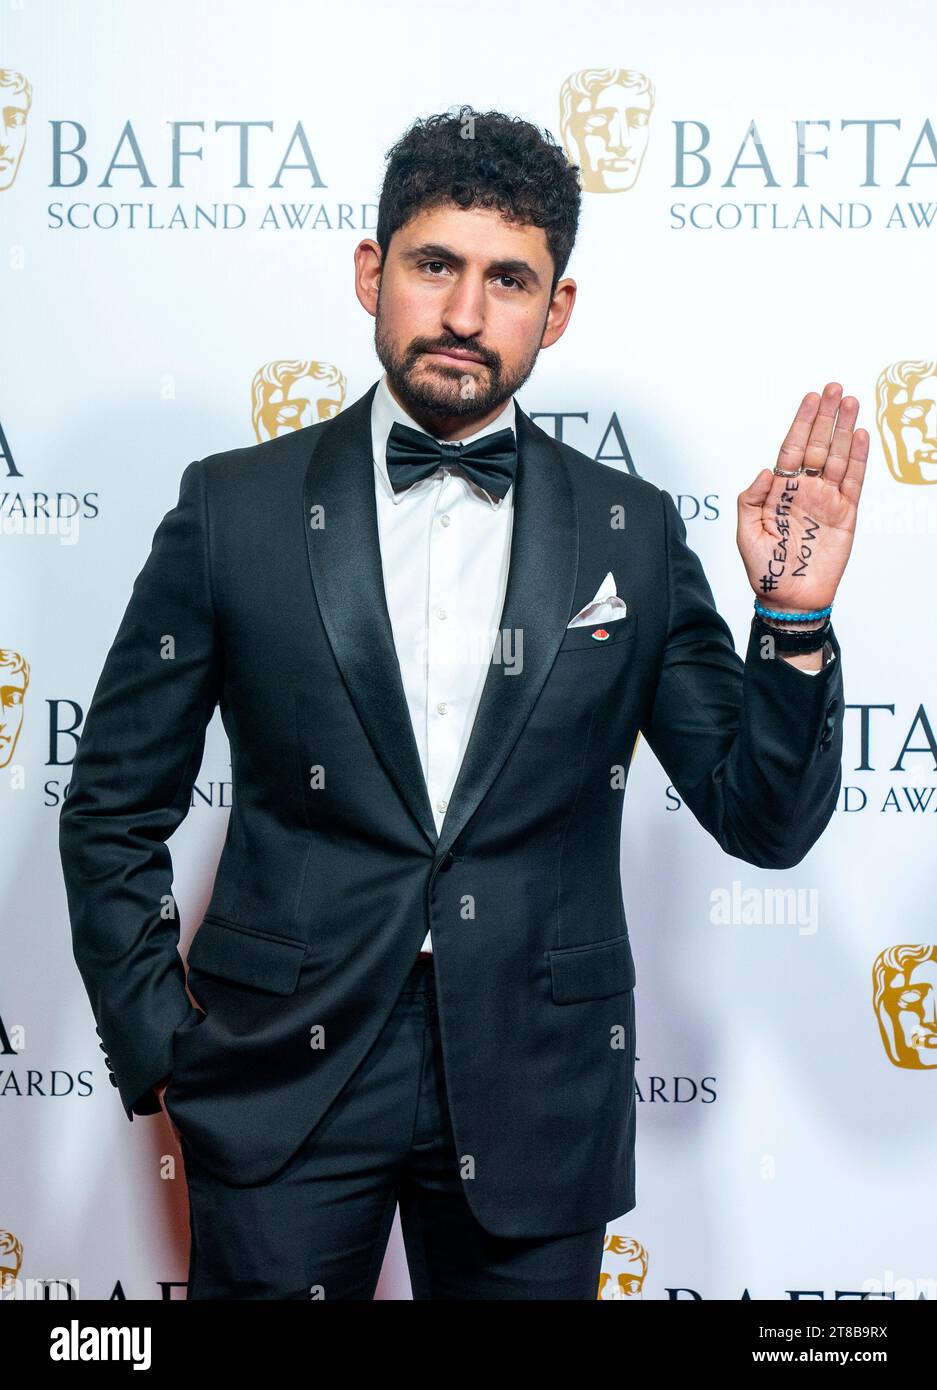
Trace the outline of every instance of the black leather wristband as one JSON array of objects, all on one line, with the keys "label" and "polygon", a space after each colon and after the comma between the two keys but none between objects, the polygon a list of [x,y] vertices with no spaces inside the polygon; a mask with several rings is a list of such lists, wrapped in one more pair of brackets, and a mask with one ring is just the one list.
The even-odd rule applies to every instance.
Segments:
[{"label": "black leather wristband", "polygon": [[792,631],[767,623],[756,613],[752,620],[754,629],[758,636],[770,635],[774,644],[774,651],[781,655],[810,653],[819,650],[827,643],[830,626],[829,616],[822,625],[815,629]]}]

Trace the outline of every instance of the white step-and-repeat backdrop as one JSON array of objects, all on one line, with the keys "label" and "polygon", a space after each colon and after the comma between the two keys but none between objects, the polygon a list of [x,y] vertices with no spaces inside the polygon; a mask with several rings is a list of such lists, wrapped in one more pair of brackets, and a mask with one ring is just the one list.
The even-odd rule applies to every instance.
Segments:
[{"label": "white step-and-repeat backdrop", "polygon": [[[415,118],[465,103],[522,115],[561,138],[584,173],[581,231],[568,271],[580,289],[569,331],[542,359],[518,398],[529,414],[583,452],[670,489],[742,652],[753,602],[735,542],[736,496],[775,455],[802,394],[834,379],[858,399],[872,442],[857,543],[834,609],[847,697],[842,794],[826,835],[796,869],[767,873],[725,855],[694,820],[640,741],[622,822],[622,884],[637,963],[638,1206],[608,1230],[601,1297],[736,1299],[937,1297],[937,1128],[930,1070],[937,1068],[937,926],[933,904],[937,811],[937,700],[932,615],[937,495],[937,354],[935,282],[937,147],[932,96],[937,10],[925,0],[777,5],[562,3],[290,4],[3,0],[0,15],[0,277],[3,359],[0,381],[0,896],[4,909],[0,979],[0,1264],[12,1295],[147,1299],[184,1297],[189,1235],[182,1165],[165,1115],[127,1121],[98,1046],[92,1013],[72,957],[56,827],[84,712],[154,532],[190,460],[305,425],[358,398],[379,375],[371,320],[353,295],[353,247],[373,234],[385,152]],[[230,755],[216,710],[189,817],[171,842],[185,948],[207,902],[230,807]],[[411,1297],[396,1223],[377,1297]]]}]

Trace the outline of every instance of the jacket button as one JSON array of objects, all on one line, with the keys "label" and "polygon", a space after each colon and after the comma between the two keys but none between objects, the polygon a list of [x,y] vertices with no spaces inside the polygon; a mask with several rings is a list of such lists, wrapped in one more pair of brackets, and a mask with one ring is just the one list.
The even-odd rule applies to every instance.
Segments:
[{"label": "jacket button", "polygon": [[454,860],[454,856],[452,851],[448,851],[444,857],[440,864],[440,872],[446,871],[450,869]]},{"label": "jacket button", "polygon": [[111,1071],[109,1074],[109,1079],[112,1085],[116,1088],[118,1084],[116,1077]]},{"label": "jacket button", "polygon": [[826,713],[828,715],[833,714],[839,707],[839,701],[837,697],[833,697],[829,702],[827,706]]}]

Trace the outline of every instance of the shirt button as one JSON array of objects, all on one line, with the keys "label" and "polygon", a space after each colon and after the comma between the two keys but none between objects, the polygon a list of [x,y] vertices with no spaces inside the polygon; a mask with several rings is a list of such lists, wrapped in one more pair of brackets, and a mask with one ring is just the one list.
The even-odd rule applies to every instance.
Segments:
[{"label": "shirt button", "polygon": [[437,711],[440,715],[444,715],[447,710],[447,703],[443,701],[437,703]]},{"label": "shirt button", "polygon": [[446,799],[441,798],[437,800],[436,807],[440,812],[444,812],[447,808],[448,803]]},{"label": "shirt button", "polygon": [[440,524],[445,527],[449,526],[451,519],[448,514],[443,514],[440,518]]}]

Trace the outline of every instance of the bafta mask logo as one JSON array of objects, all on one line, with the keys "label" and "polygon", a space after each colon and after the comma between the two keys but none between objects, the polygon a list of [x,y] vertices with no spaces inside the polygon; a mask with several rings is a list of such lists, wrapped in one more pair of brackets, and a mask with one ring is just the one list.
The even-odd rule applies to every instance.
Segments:
[{"label": "bafta mask logo", "polygon": [[328,363],[306,360],[283,360],[268,363],[255,374],[252,384],[252,421],[256,438],[260,442],[333,418],[343,407],[347,388],[346,378],[340,370]]},{"label": "bafta mask logo", "polygon": [[640,1242],[632,1238],[612,1234],[605,1237],[605,1249],[606,1259],[601,1272],[597,1300],[609,1301],[636,1298],[643,1298],[643,1290],[648,1264],[647,1250]]},{"label": "bafta mask logo", "polygon": [[0,69],[0,101],[2,105],[2,128],[0,132],[0,192],[12,186],[16,177],[26,142],[27,120],[32,100],[32,89],[28,80],[21,74],[12,70]]},{"label": "bafta mask logo", "polygon": [[580,167],[580,182],[583,192],[608,193],[630,190],[636,182],[648,143],[650,119],[654,103],[654,87],[649,78],[636,70],[602,68],[580,70],[564,80],[560,95],[560,132],[568,160]]},{"label": "bafta mask logo", "polygon": [[29,665],[20,654],[11,650],[0,649],[0,767],[6,766],[10,762],[22,726],[26,688],[29,680]]},{"label": "bafta mask logo", "polygon": [[906,1069],[932,1069],[937,1067],[937,947],[925,945],[896,945],[881,952],[873,964],[873,1006],[887,1055],[896,1066]]},{"label": "bafta mask logo", "polygon": [[881,373],[876,384],[876,419],[883,448],[890,472],[897,481],[912,484],[937,484],[937,361],[896,362]]},{"label": "bafta mask logo", "polygon": [[23,1247],[21,1241],[11,1232],[4,1230],[0,1230],[0,1296],[10,1294],[15,1288],[22,1263],[23,1253]]}]

